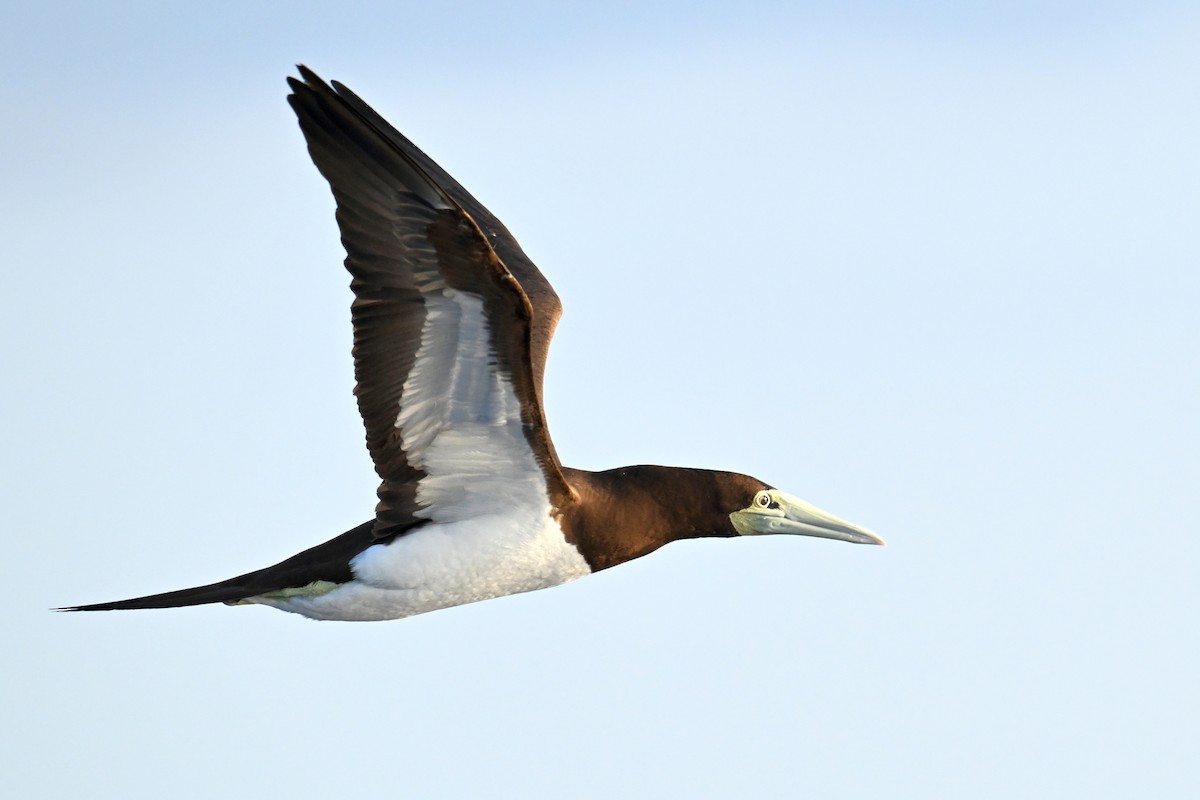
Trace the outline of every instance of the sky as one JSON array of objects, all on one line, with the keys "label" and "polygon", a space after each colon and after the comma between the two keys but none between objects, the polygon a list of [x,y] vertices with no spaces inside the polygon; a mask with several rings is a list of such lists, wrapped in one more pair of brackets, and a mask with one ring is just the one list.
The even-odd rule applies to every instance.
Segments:
[{"label": "sky", "polygon": [[[1193,797],[1197,795],[1198,545],[1200,219],[1200,17],[1191,4],[1144,2],[878,2],[851,3],[407,3],[11,4],[1,11],[0,211],[3,525],[8,557],[0,785],[8,797],[329,795],[467,797]],[[47,609],[205,584],[277,561],[370,518],[376,483],[352,397],[348,283],[328,189],[310,162],[284,95],[297,61],[348,85],[418,143],[506,223],[557,288],[566,310],[547,365],[547,418],[564,463],[589,470],[653,462],[744,471],[885,536],[886,549],[789,536],[687,542],[566,586],[386,623],[318,623],[264,608],[216,606],[140,613],[54,614]]]}]

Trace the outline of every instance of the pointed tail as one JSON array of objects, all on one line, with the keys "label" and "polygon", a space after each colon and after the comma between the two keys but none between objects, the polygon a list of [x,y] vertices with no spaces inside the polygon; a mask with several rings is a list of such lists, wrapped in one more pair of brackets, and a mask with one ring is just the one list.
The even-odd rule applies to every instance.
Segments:
[{"label": "pointed tail", "polygon": [[165,608],[189,606],[221,602],[232,604],[264,592],[252,588],[246,579],[256,575],[252,574],[212,584],[124,600],[54,609],[58,611],[97,611]]},{"label": "pointed tail", "polygon": [[375,521],[371,520],[322,544],[300,553],[275,565],[217,583],[130,599],[54,609],[60,611],[105,611],[180,607],[222,602],[230,604],[270,592],[306,586],[316,581],[344,583],[353,579],[350,560],[376,541],[372,533]]}]

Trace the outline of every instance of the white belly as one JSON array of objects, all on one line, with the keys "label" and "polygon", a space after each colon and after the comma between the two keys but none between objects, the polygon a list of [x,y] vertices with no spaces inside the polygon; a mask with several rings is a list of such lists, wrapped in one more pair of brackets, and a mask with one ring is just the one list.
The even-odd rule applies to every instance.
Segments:
[{"label": "white belly", "polygon": [[589,574],[591,570],[576,548],[565,541],[559,525],[547,514],[543,517],[488,515],[455,522],[430,523],[385,545],[372,545],[350,563],[356,579],[322,594],[255,598],[251,601],[321,620],[380,620],[401,618],[433,610],[558,585]]},{"label": "white belly", "polygon": [[416,515],[426,523],[386,545],[373,545],[352,560],[353,581],[330,589],[329,583],[252,598],[256,602],[323,620],[377,620],[401,618],[441,608],[562,584],[591,572],[577,548],[567,543],[552,516],[546,474],[530,446],[520,399],[494,354],[483,298],[432,282],[426,289],[426,317],[417,354],[405,381],[395,421],[408,465],[424,473],[416,485]]}]

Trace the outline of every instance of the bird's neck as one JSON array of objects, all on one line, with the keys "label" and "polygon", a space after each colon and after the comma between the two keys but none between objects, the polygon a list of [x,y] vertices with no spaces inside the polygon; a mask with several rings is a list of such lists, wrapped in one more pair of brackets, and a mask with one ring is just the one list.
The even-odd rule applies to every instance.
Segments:
[{"label": "bird's neck", "polygon": [[577,547],[594,572],[646,555],[671,541],[691,538],[736,536],[726,512],[721,510],[718,473],[712,471],[653,466],[633,466],[598,473],[564,468],[564,475],[580,497],[580,503],[564,512],[561,522],[566,538]]}]

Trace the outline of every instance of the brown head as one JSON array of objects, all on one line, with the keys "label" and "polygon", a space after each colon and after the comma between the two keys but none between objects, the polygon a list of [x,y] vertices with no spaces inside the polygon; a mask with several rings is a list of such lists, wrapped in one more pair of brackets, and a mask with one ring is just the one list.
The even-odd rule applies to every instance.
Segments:
[{"label": "brown head", "polygon": [[839,539],[856,543],[883,544],[882,540],[871,532],[826,513],[755,478],[737,473],[656,466],[632,466],[601,472],[589,472],[567,468],[562,471],[581,501],[564,512],[561,523],[567,539],[576,545],[594,572],[646,555],[669,542],[681,539],[771,534],[797,534]]}]

